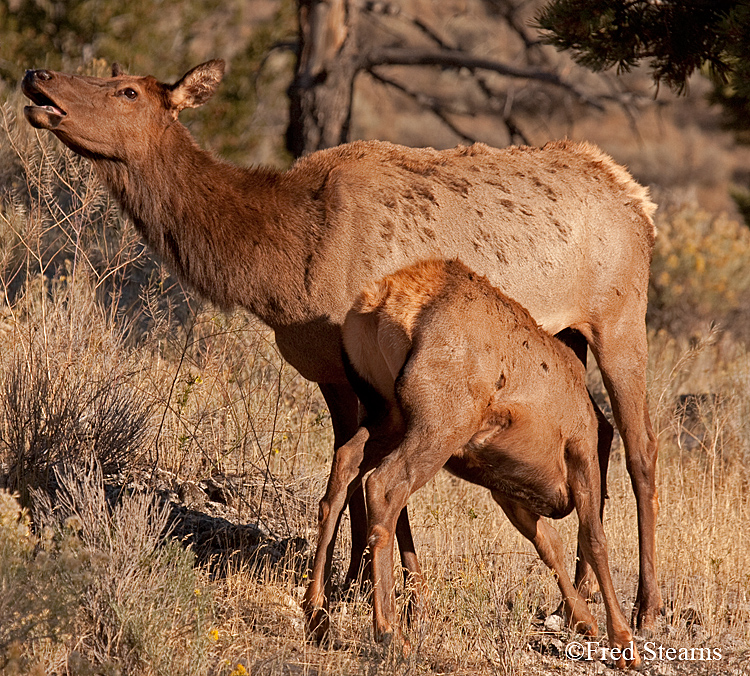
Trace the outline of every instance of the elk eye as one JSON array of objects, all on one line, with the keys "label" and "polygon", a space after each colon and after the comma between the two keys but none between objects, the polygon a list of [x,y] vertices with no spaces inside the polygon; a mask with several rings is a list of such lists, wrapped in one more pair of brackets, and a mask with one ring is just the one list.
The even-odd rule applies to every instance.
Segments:
[{"label": "elk eye", "polygon": [[135,89],[128,87],[121,91],[121,94],[128,98],[130,101],[134,100],[138,97],[138,93]]}]

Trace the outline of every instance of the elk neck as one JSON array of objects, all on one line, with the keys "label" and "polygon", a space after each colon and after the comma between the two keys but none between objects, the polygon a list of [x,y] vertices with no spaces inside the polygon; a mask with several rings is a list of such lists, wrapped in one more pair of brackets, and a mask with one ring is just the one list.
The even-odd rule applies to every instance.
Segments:
[{"label": "elk neck", "polygon": [[221,307],[241,306],[251,311],[274,329],[305,321],[310,312],[304,281],[306,262],[314,245],[315,224],[313,191],[306,185],[289,185],[288,175],[269,169],[245,169],[221,161],[197,146],[183,124],[175,123],[167,128],[159,144],[150,148],[143,158],[129,161],[94,159],[94,164],[105,182],[151,248],[168,264],[175,273],[202,295]]}]

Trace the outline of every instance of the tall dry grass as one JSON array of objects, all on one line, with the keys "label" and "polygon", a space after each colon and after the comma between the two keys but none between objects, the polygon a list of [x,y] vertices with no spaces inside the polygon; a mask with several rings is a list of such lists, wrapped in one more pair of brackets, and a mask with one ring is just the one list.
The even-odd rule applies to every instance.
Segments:
[{"label": "tall dry grass", "polygon": [[[432,593],[423,618],[408,629],[413,651],[406,660],[373,644],[366,584],[346,595],[340,587],[349,544],[345,516],[335,557],[332,643],[320,647],[304,643],[300,602],[305,583],[304,565],[270,566],[240,557],[217,569],[168,537],[174,523],[165,502],[183,486],[216,477],[233,479],[240,488],[221,514],[277,537],[304,537],[315,546],[317,502],[327,475],[332,440],[326,410],[315,388],[301,379],[280,359],[268,330],[243,313],[221,314],[191,296],[155,262],[99,185],[88,164],[18,121],[18,100],[3,107],[0,149],[0,481],[0,663],[0,673],[70,674],[363,674],[576,672],[576,664],[559,654],[570,635],[545,631],[543,621],[560,603],[554,579],[484,491],[441,474],[415,496],[410,509],[419,555]],[[669,647],[717,646],[727,655],[717,670],[737,663],[750,648],[750,503],[748,477],[750,356],[740,341],[691,326],[691,336],[672,335],[669,322],[651,336],[651,408],[661,447],[658,476],[661,508],[658,530],[659,578],[668,608],[654,641]],[[621,446],[614,444],[605,521],[614,580],[626,612],[632,608],[638,572],[635,508]],[[697,254],[666,242],[655,260],[656,270],[687,276]],[[734,299],[720,283],[746,288],[734,260],[731,274],[710,273],[724,299]],[[664,239],[695,225],[713,221],[685,214],[660,230]],[[572,516],[558,523],[572,566],[577,523]],[[699,395],[689,417],[677,407],[683,395]],[[708,228],[711,246],[721,252],[723,226]],[[662,294],[661,317],[675,318]],[[603,607],[593,609],[604,627]],[[592,374],[591,388],[602,391]]]},{"label": "tall dry grass", "polygon": [[[221,314],[193,298],[151,258],[129,223],[123,220],[87,163],[19,120],[19,100],[2,107],[0,154],[0,313],[0,488],[13,494],[37,516],[20,551],[10,545],[0,566],[1,588],[12,597],[25,585],[34,590],[37,577],[48,577],[51,584],[19,596],[0,617],[0,668],[10,673],[42,664],[47,671],[154,673],[184,671],[196,651],[209,656],[215,630],[195,619],[180,631],[195,591],[201,592],[210,574],[193,565],[193,555],[164,540],[166,527],[161,500],[186,482],[226,476],[242,486],[233,504],[236,521],[254,523],[261,533],[278,538],[309,534],[312,499],[324,478],[311,470],[321,465],[330,435],[321,397],[280,358],[268,330],[246,314]],[[3,523],[12,544],[17,530],[27,528],[20,506],[5,493]],[[85,514],[80,523],[108,534],[105,540],[90,537],[90,531],[65,534],[65,512]],[[68,584],[59,566],[81,558],[70,550],[86,553]],[[149,507],[127,503],[129,493],[142,491]],[[205,673],[208,662],[197,660],[194,673]],[[134,557],[132,572],[124,568],[128,553]],[[117,566],[110,550],[117,546]]]}]

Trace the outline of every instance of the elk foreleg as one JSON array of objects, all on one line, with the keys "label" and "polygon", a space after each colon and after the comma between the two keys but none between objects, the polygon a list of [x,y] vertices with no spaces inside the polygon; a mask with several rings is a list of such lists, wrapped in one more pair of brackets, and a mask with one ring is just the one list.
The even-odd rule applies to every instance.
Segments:
[{"label": "elk foreleg", "polygon": [[[336,461],[335,455],[341,447],[349,441],[357,431],[359,426],[359,401],[352,387],[347,384],[318,383],[329,410],[334,433],[334,465]],[[356,580],[361,570],[364,578],[369,577],[369,571],[366,567],[365,557],[367,520],[363,489],[360,483],[354,489],[348,501],[350,515],[351,537],[352,548],[349,566],[346,577],[347,585]]]},{"label": "elk foreleg", "polygon": [[572,583],[563,563],[564,554],[562,542],[556,530],[548,523],[542,520],[540,516],[531,512],[498,492],[493,491],[492,496],[522,535],[531,541],[543,562],[555,573],[558,586],[562,594],[565,611],[569,625],[580,632],[592,636],[598,636],[597,622],[587,607],[586,602]]},{"label": "elk foreleg", "polygon": [[341,514],[349,499],[357,487],[361,488],[361,470],[364,454],[364,447],[369,435],[368,429],[361,427],[354,436],[335,453],[326,493],[319,505],[319,525],[318,542],[310,581],[302,604],[306,619],[307,635],[319,642],[325,637],[329,629],[329,606],[333,552]]}]

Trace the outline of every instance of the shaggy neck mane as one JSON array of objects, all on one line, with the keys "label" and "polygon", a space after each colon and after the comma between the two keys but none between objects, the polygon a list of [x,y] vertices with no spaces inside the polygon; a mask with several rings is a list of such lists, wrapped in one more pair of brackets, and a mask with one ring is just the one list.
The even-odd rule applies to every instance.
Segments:
[{"label": "shaggy neck mane", "polygon": [[[307,243],[304,228],[294,229],[293,224],[305,222],[290,216],[295,207],[304,212],[305,186],[289,186],[284,174],[269,169],[244,169],[220,161],[197,146],[183,124],[175,123],[167,129],[158,147],[152,147],[139,161],[93,160],[97,170],[152,249],[167,262],[173,271],[205,297],[223,308],[241,304],[274,328],[302,319],[305,312],[304,271]],[[289,199],[289,188],[293,188],[295,199]]]}]

